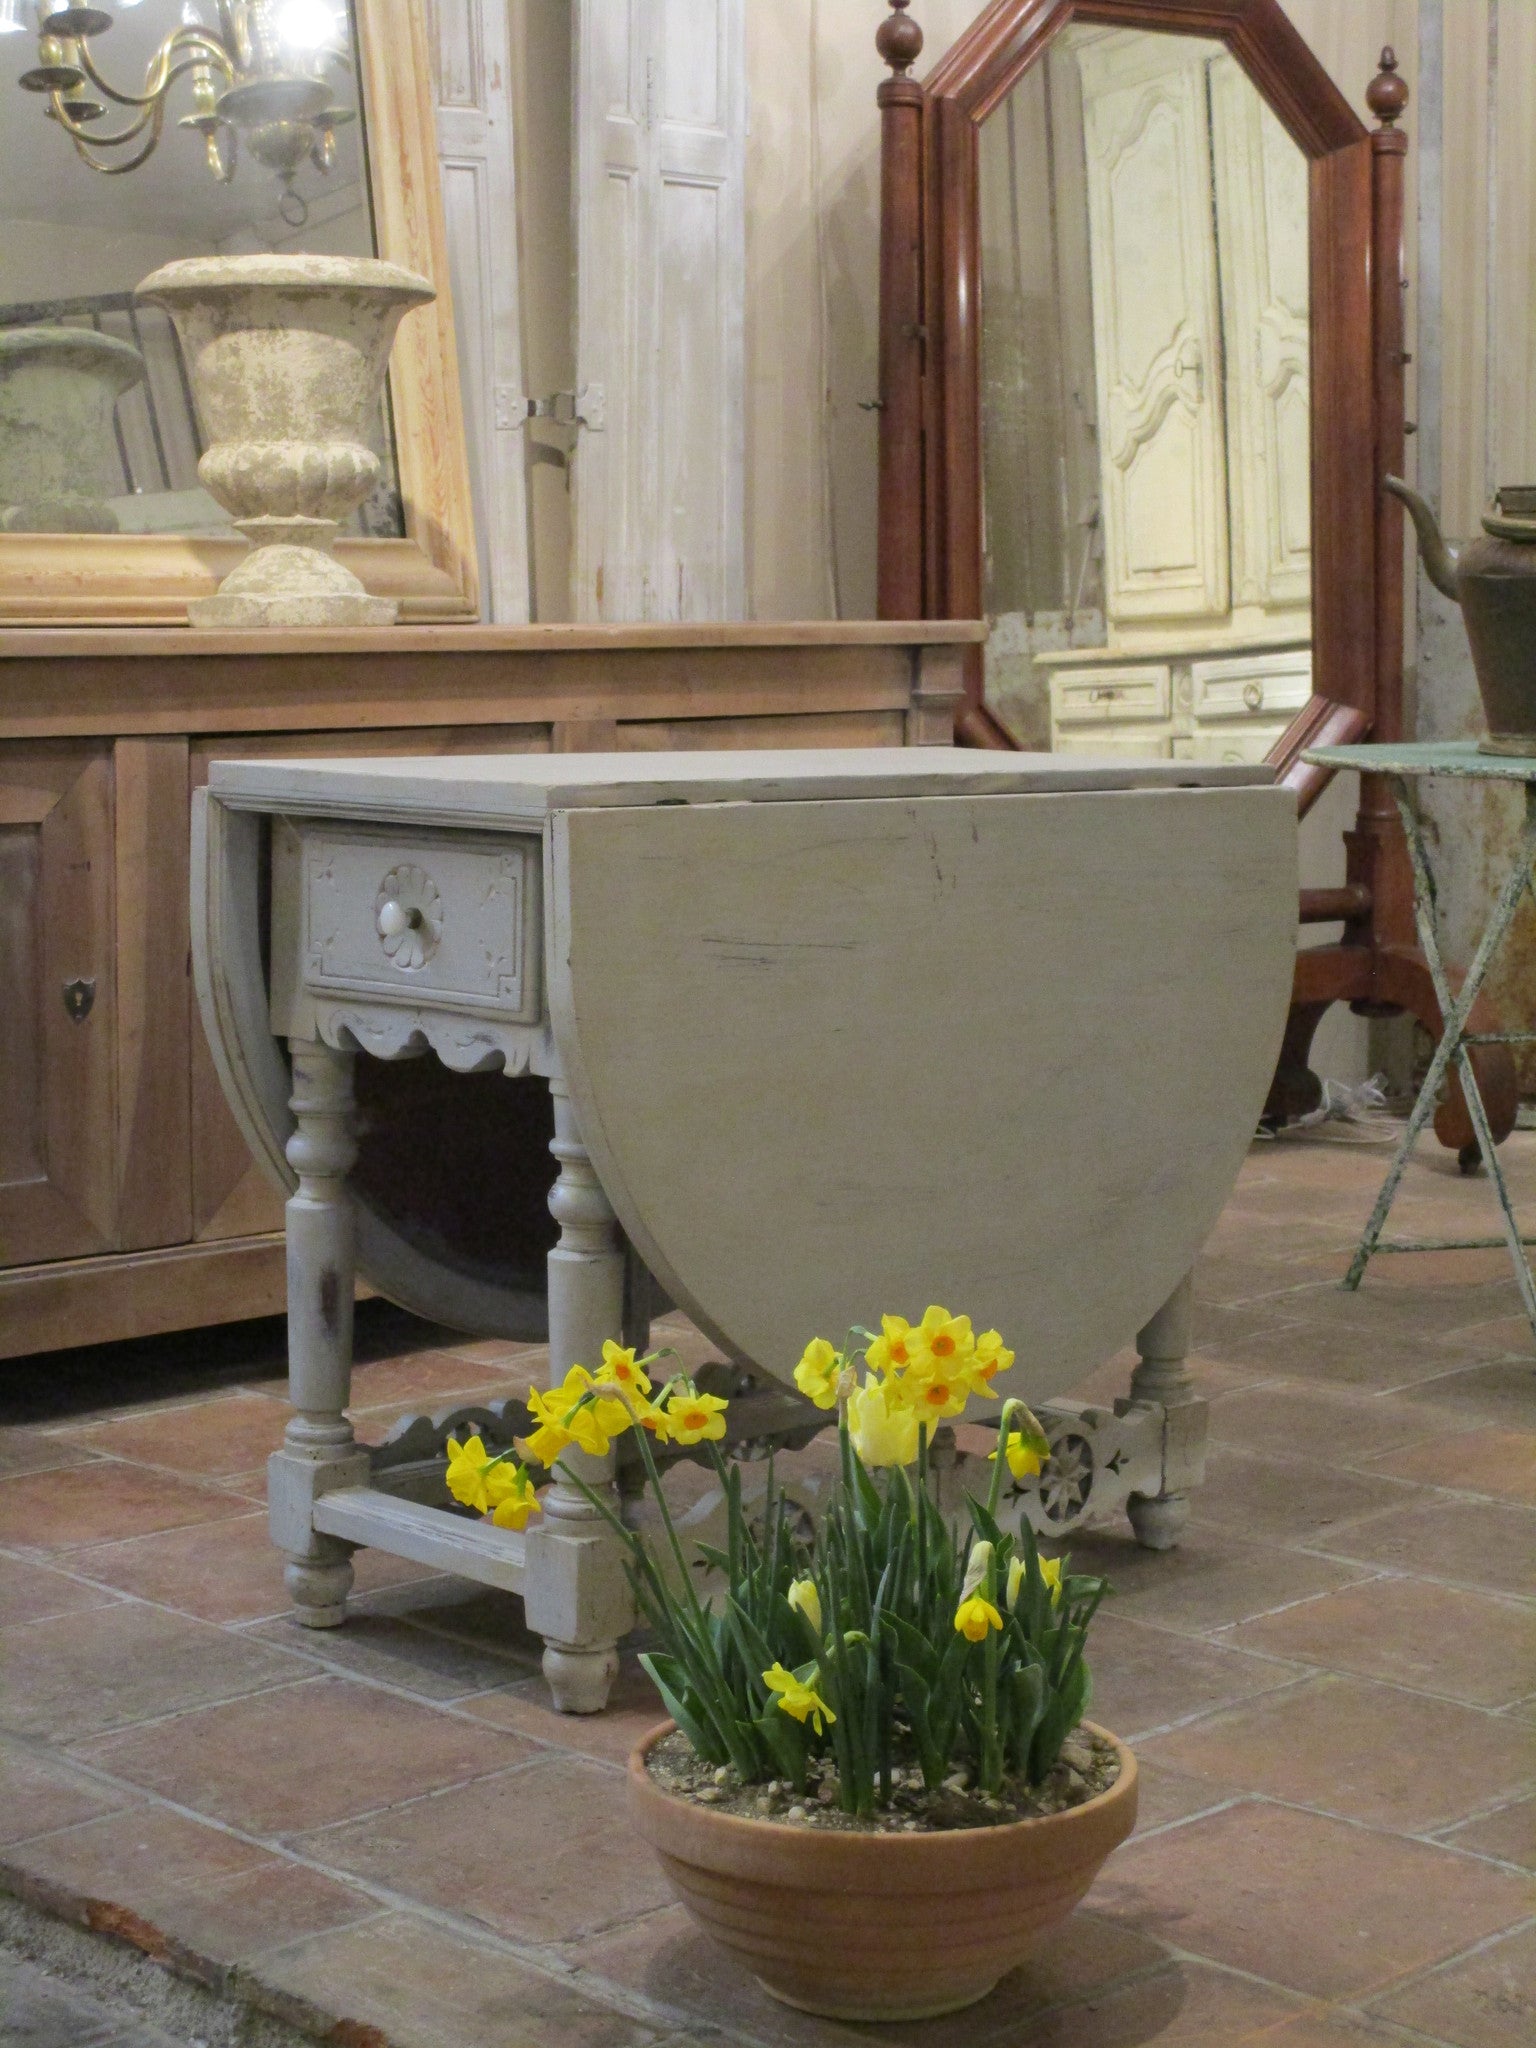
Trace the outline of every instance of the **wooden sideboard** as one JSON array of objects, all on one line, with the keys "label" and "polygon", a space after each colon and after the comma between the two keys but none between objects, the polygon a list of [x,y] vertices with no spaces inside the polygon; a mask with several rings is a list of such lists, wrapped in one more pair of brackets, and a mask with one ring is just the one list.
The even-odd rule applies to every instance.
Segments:
[{"label": "wooden sideboard", "polygon": [[0,1358],[280,1311],[284,1282],[280,1195],[254,1163],[226,1105],[196,1015],[188,964],[189,802],[213,758],[948,744],[967,647],[985,636],[971,621],[805,625],[476,628],[448,626],[308,634],[198,634],[178,628],[25,628],[0,631]]}]

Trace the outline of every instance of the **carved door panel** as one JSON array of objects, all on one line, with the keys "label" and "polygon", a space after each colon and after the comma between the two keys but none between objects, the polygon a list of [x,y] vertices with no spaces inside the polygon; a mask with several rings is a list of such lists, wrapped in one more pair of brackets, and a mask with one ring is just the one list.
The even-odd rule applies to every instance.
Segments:
[{"label": "carved door panel", "polygon": [[1272,608],[1309,606],[1311,581],[1308,176],[1306,161],[1229,55],[1211,63],[1211,119],[1223,313],[1228,347],[1228,428],[1233,472],[1231,499],[1234,602]]},{"label": "carved door panel", "polygon": [[0,750],[0,1265],[18,1265],[95,1253],[115,1247],[116,1213],[114,914],[112,754],[109,743],[28,742]]},{"label": "carved door panel", "polygon": [[1085,41],[1078,51],[1083,90],[1106,565],[1106,611],[1112,621],[1219,617],[1228,610],[1229,590],[1220,314],[1211,206],[1211,175],[1204,53],[1181,38],[1112,33]]}]

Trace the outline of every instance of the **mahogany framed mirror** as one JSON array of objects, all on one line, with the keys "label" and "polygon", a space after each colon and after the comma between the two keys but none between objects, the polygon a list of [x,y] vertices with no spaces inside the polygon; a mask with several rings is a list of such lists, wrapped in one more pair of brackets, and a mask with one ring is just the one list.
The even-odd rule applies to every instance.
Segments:
[{"label": "mahogany framed mirror", "polygon": [[[35,32],[0,36],[0,458],[0,566],[0,621],[46,624],[184,624],[187,598],[210,593],[246,546],[197,481],[200,437],[173,332],[161,310],[134,301],[133,286],[161,262],[184,256],[270,249],[383,257],[429,278],[439,296],[401,324],[376,439],[385,474],[336,549],[373,592],[398,598],[406,621],[478,617],[476,554],[440,188],[427,14],[417,0],[322,0],[290,12],[303,48],[285,69],[320,75],[326,115],[290,176],[272,161],[288,123],[250,116],[219,130],[217,167],[197,123],[195,51],[165,40],[194,33],[178,0],[151,0],[103,15],[84,54],[122,95],[144,94],[158,49],[175,65],[152,150],[138,156],[151,132],[113,151],[110,137],[135,117],[93,83],[70,102],[97,105],[77,150],[48,96],[20,83],[41,57]],[[235,53],[287,18],[236,0],[204,0],[199,19]],[[70,497],[27,502],[27,436],[61,440]],[[101,358],[105,400],[54,395],[61,362],[83,386],[90,350]],[[12,373],[18,361],[32,366],[26,390]],[[304,39],[324,32],[323,63]],[[205,100],[224,82],[210,71]]]},{"label": "mahogany framed mirror", "polygon": [[[1000,716],[979,656],[973,663],[957,737],[984,746],[1045,744],[1046,677],[1084,708],[1097,752],[1115,739],[1101,708],[1122,692],[1159,730],[1153,747],[1194,758],[1268,757],[1308,804],[1325,779],[1298,762],[1304,746],[1393,729],[1401,698],[1401,521],[1378,482],[1402,454],[1402,136],[1392,127],[1407,91],[1385,71],[1370,94],[1383,125],[1368,130],[1275,0],[992,0],[923,82],[910,75],[922,39],[900,0],[876,39],[894,75],[883,84],[879,608],[883,617],[991,617],[994,665],[1006,668],[1013,620],[1029,620],[1039,728]],[[1235,657],[1264,653],[1273,679],[1262,719],[1222,725],[1221,714],[1266,693]]]},{"label": "mahogany framed mirror", "polygon": [[[1402,738],[1404,561],[1401,511],[1380,480],[1404,468],[1403,83],[1389,49],[1364,94],[1376,127],[1360,120],[1277,0],[991,0],[923,81],[911,75],[923,42],[906,0],[891,0],[875,44],[893,74],[882,83],[878,609],[884,618],[988,618],[988,646],[971,651],[955,736],[961,743],[1201,760],[1266,760],[1307,810],[1330,778],[1300,757],[1325,742]],[[1277,1123],[1315,1107],[1322,1094],[1308,1060],[1315,1025],[1335,1001],[1371,1017],[1410,1012],[1438,1039],[1440,1006],[1414,931],[1408,858],[1386,781],[1364,775],[1342,886],[1302,891],[1300,923],[1343,926],[1340,940],[1299,950],[1292,1009],[1266,1119]],[[1496,1139],[1513,1127],[1514,1067],[1500,1045],[1476,1053]],[[1465,1156],[1472,1125],[1454,1084],[1435,1129]]]}]

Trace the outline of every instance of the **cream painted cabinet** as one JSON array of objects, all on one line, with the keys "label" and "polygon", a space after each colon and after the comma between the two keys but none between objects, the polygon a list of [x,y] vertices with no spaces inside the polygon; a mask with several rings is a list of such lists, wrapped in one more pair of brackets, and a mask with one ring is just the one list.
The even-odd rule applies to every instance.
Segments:
[{"label": "cream painted cabinet", "polygon": [[1090,28],[1073,39],[1081,95],[1098,432],[1105,645],[1033,656],[1049,691],[1053,747],[1218,762],[1260,761],[1309,695],[1311,622],[1308,182],[1305,160],[1231,56],[1202,39]]}]

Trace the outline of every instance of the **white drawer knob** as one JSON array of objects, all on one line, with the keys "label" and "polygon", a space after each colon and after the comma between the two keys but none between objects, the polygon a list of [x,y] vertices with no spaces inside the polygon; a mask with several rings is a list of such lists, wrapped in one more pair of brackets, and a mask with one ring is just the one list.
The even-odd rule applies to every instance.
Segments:
[{"label": "white drawer knob", "polygon": [[422,914],[419,908],[414,907],[408,908],[395,899],[386,901],[378,911],[376,920],[378,933],[384,939],[398,938],[408,930],[420,928],[423,922]]},{"label": "white drawer knob", "polygon": [[1256,711],[1262,707],[1264,699],[1263,685],[1259,682],[1251,680],[1244,685],[1242,694],[1246,708]]}]

